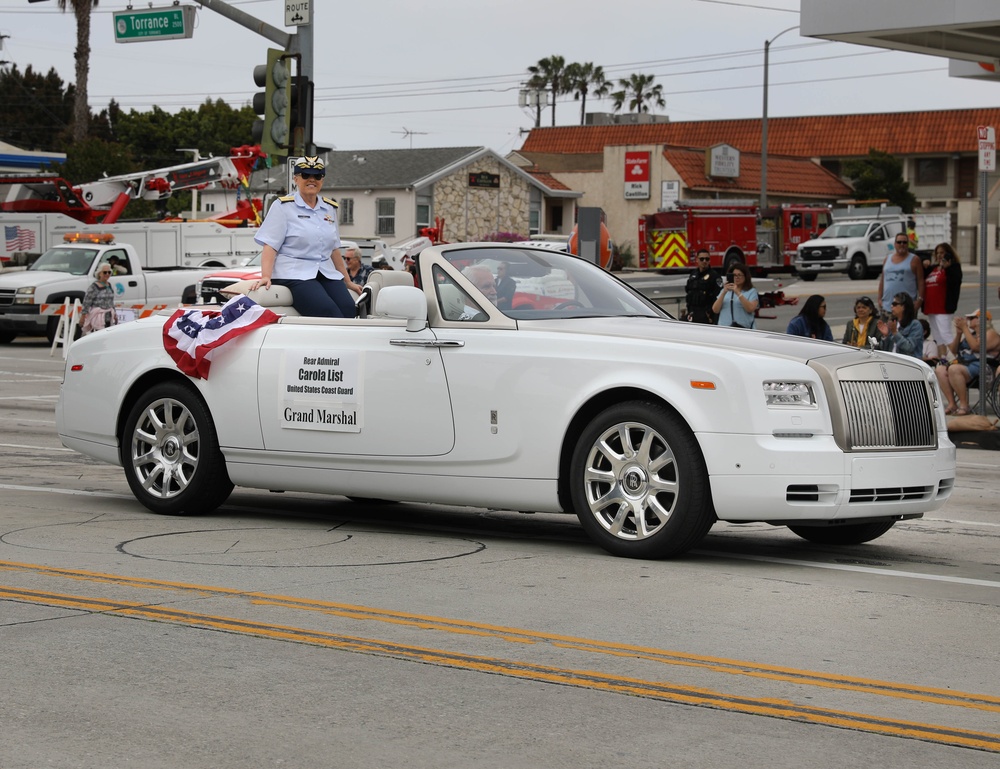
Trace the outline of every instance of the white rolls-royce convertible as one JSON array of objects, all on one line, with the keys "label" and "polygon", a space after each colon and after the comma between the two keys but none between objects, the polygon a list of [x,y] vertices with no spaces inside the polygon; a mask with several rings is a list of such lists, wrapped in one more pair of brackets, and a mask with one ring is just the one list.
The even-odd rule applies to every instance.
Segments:
[{"label": "white rolls-royce convertible", "polygon": [[70,347],[56,416],[63,445],[105,462],[121,465],[136,499],[150,510],[162,514],[204,514],[225,503],[234,486],[509,510],[575,514],[594,542],[615,555],[650,559],[678,555],[698,544],[716,521],[770,523],[822,544],[857,544],[875,539],[900,521],[940,508],[953,492],[956,448],[948,439],[940,395],[931,370],[917,359],[761,331],[698,325],[675,320],[617,278],[577,256],[515,244],[436,245],[419,254],[416,278],[405,272],[375,271],[359,298],[358,317],[347,319],[300,317],[288,305],[287,289],[249,292],[256,308],[269,305],[272,320],[212,348],[198,374],[181,371],[169,330],[198,338],[206,313],[152,317],[91,334]]}]

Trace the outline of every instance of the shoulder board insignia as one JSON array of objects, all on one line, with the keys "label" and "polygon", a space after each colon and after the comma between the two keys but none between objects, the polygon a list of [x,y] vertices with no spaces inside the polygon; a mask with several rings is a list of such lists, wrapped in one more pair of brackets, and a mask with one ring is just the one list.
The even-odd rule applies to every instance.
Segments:
[{"label": "shoulder board insignia", "polygon": [[294,201],[295,197],[294,194],[283,196],[278,198],[279,201],[283,203],[290,202]]},{"label": "shoulder board insignia", "polygon": [[328,204],[334,207],[335,208],[339,208],[339,204],[337,203],[336,199],[331,198],[323,197],[323,200]]}]

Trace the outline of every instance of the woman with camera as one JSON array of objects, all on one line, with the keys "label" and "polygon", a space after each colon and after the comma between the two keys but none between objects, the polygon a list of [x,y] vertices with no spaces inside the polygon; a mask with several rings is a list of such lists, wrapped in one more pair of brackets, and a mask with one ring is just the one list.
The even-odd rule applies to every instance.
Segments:
[{"label": "woman with camera", "polygon": [[726,277],[722,291],[718,296],[712,306],[712,312],[718,316],[718,325],[755,329],[755,313],[759,306],[758,292],[752,286],[752,281],[747,266],[743,263],[735,263]]},{"label": "woman with camera", "polygon": [[891,302],[891,314],[888,320],[879,320],[877,327],[883,338],[877,347],[882,350],[890,351],[922,359],[923,349],[923,330],[916,318],[916,313],[912,297],[907,292],[900,292],[893,296]]}]

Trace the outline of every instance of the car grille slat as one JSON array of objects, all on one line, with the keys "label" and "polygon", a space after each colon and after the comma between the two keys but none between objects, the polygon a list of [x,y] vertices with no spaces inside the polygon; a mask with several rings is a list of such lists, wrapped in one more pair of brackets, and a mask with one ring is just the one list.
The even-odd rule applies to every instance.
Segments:
[{"label": "car grille slat", "polygon": [[9,306],[13,304],[15,294],[15,290],[5,289],[0,291],[0,306]]},{"label": "car grille slat", "polygon": [[848,418],[850,449],[928,448],[937,444],[933,410],[927,387],[922,381],[841,381],[841,390]]}]

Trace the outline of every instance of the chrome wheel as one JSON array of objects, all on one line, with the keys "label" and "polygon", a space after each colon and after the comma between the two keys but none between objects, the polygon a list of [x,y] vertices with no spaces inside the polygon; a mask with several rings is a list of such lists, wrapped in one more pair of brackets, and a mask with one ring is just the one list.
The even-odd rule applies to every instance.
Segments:
[{"label": "chrome wheel", "polygon": [[611,406],[593,418],[580,435],[571,460],[568,479],[571,500],[582,526],[596,543],[612,554],[636,558],[662,558],[682,553],[696,545],[708,531],[715,519],[710,497],[707,472],[698,442],[688,426],[673,410],[660,403],[645,401],[631,401]]},{"label": "chrome wheel", "polygon": [[191,386],[178,382],[166,382],[154,386],[142,394],[132,406],[121,437],[121,459],[131,491],[143,505],[154,512],[164,514],[194,514],[213,511],[226,500],[233,489],[219,444],[211,414],[199,395]]},{"label": "chrome wheel", "polygon": [[176,496],[188,488],[198,468],[201,440],[199,429],[191,413],[184,404],[169,398],[162,398],[147,405],[139,419],[133,432],[131,444],[131,459],[134,470],[145,490],[154,497],[166,499]]},{"label": "chrome wheel", "polygon": [[600,436],[588,455],[585,476],[587,504],[591,513],[603,528],[614,536],[629,540],[645,539],[657,533],[668,521],[676,508],[678,485],[677,468],[673,453],[664,439],[646,424],[627,422],[612,426]]}]

